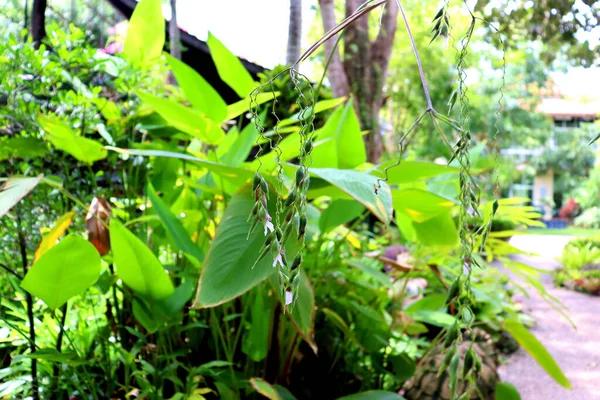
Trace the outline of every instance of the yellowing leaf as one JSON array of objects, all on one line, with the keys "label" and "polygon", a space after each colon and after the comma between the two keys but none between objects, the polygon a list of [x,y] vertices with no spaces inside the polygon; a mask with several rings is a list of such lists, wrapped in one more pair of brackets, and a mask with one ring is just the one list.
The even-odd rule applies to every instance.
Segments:
[{"label": "yellowing leaf", "polygon": [[63,234],[70,225],[75,215],[74,211],[65,214],[58,219],[48,234],[44,236],[38,248],[35,253],[34,263],[45,253],[50,249],[55,246],[58,240]]},{"label": "yellowing leaf", "polygon": [[143,65],[145,62],[160,56],[165,42],[165,21],[162,14],[161,0],[141,0],[137,5],[130,19],[126,37],[123,46],[123,56],[135,65]]}]

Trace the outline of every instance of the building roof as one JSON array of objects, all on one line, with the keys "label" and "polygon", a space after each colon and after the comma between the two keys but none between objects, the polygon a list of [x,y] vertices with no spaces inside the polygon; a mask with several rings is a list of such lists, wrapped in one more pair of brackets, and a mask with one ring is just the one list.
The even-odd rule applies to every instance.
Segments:
[{"label": "building roof", "polygon": [[[230,104],[239,100],[239,96],[226,84],[221,80],[211,56],[208,46],[205,42],[188,33],[179,26],[182,48],[182,61],[191,67],[203,76],[223,98],[226,102]],[[106,0],[127,19],[130,18],[137,3],[137,0]],[[239,59],[252,76],[256,78],[257,74],[265,70],[265,68],[242,58]],[[165,25],[167,44],[169,36],[168,20]]]},{"label": "building roof", "polygon": [[561,98],[544,98],[538,106],[537,110],[542,113],[557,118],[577,117],[582,118],[590,118],[594,119],[600,115],[600,101],[585,103],[573,100],[569,100]]}]

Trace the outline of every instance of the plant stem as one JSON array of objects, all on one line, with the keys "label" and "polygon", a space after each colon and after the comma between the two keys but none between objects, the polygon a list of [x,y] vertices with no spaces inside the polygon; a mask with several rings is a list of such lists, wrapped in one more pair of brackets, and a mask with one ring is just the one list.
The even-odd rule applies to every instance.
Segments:
[{"label": "plant stem", "polygon": [[415,57],[418,67],[421,81],[426,99],[427,103],[427,111],[432,111],[433,107],[431,98],[425,76],[422,64],[411,30],[405,13],[400,2],[400,0],[396,0],[396,2],[403,18]]},{"label": "plant stem", "polygon": [[11,269],[11,268],[4,264],[0,263],[0,268],[1,268],[5,270],[15,276],[22,281],[23,277],[15,271]]},{"label": "plant stem", "polygon": [[[30,341],[29,345],[31,354],[35,353],[36,349],[35,341],[36,342],[33,308],[33,299],[30,293],[25,292],[26,299],[28,320],[29,324],[29,333]],[[28,267],[26,240],[22,230],[21,220],[18,213],[17,215],[18,242],[21,256],[23,271],[23,276],[27,275]],[[31,360],[32,396],[34,400],[39,400],[39,388],[37,380],[37,360],[33,357]]]},{"label": "plant stem", "polygon": [[[64,326],[66,321],[67,307],[66,302],[60,309],[62,313],[59,325],[59,333],[57,337],[56,348],[57,352],[61,354],[64,331]],[[58,363],[55,363],[53,367],[53,374],[50,392],[53,399],[59,399],[58,382],[59,384],[59,375],[60,371]]]}]

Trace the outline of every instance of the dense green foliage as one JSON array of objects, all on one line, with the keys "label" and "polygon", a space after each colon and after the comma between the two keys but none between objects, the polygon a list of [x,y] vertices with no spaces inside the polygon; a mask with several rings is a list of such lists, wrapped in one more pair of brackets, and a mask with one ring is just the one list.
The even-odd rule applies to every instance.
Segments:
[{"label": "dense green foliage", "polygon": [[[293,74],[256,82],[220,41],[211,35],[207,42],[221,79],[241,97],[238,103],[227,104],[205,79],[185,64],[164,54],[164,25],[158,0],[142,0],[132,18],[122,55],[111,56],[95,51],[79,28],[51,29],[46,44],[35,51],[30,41],[15,35],[0,46],[0,162],[3,185],[0,191],[2,295],[0,314],[1,396],[45,398],[115,398],[184,399],[299,398],[398,399],[424,356],[441,345],[450,356],[450,382],[456,390],[459,360],[464,366],[464,390],[475,393],[481,361],[471,349],[461,362],[456,346],[476,328],[486,331],[496,344],[509,333],[563,387],[570,384],[543,345],[523,326],[528,320],[511,298],[517,284],[506,274],[488,265],[496,259],[555,307],[557,302],[539,284],[540,272],[509,257],[519,251],[503,240],[521,226],[539,226],[539,214],[521,198],[493,200],[488,182],[496,164],[485,139],[462,156],[469,156],[474,180],[485,190],[470,202],[478,204],[481,218],[475,219],[465,207],[463,158],[448,166],[415,159],[435,146],[423,147],[397,166],[389,160],[380,165],[368,164],[353,99],[331,99],[326,90],[311,98],[312,84]],[[467,275],[461,245],[466,231],[472,232],[472,266]],[[436,105],[452,93],[452,82],[437,93]],[[178,86],[168,84],[167,74],[172,73]],[[450,68],[442,79],[450,81]]]}]

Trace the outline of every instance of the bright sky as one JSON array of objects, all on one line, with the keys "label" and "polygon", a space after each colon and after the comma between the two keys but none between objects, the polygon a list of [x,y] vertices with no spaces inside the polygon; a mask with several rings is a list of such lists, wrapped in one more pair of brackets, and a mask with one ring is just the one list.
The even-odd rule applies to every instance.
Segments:
[{"label": "bright sky", "polygon": [[[178,25],[202,40],[206,40],[208,31],[215,35],[222,42],[235,54],[269,68],[285,62],[287,43],[289,15],[289,0],[178,0]],[[310,8],[317,5],[317,0],[303,0],[303,31],[306,35],[311,23],[315,16],[315,12]],[[170,18],[170,10],[164,9],[165,17]],[[305,40],[302,48],[306,47]]]}]

